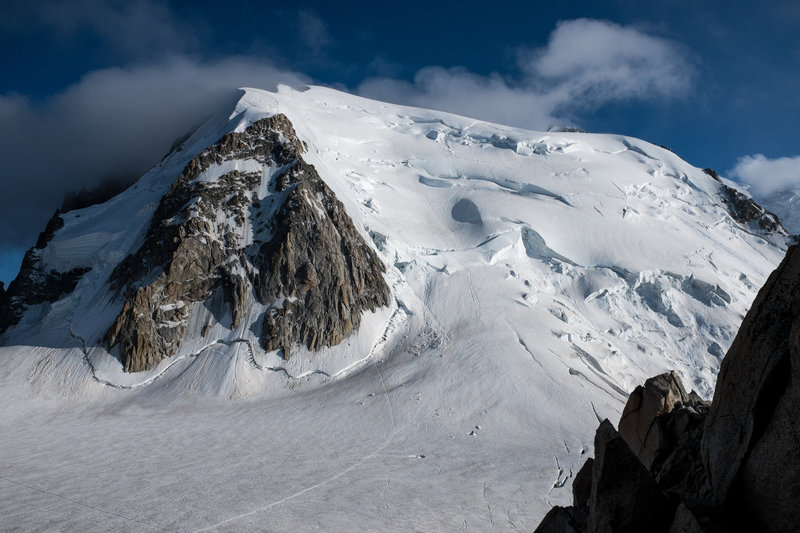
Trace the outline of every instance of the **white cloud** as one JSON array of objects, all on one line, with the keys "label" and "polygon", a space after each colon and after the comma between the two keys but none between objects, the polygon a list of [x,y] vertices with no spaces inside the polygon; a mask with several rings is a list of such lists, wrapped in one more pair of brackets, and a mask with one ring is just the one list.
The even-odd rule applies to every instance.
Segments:
[{"label": "white cloud", "polygon": [[535,80],[545,80],[573,98],[582,97],[600,103],[612,100],[627,99],[652,99],[685,94],[691,86],[692,68],[675,43],[645,34],[634,28],[621,26],[610,22],[586,19],[561,21],[551,35],[547,47],[524,54],[521,67]]},{"label": "white cloud", "polygon": [[447,69],[440,67],[427,67],[416,73],[413,83],[387,78],[374,78],[366,80],[358,87],[357,92],[368,97],[422,107],[437,109],[506,124],[528,125],[542,128],[554,120],[551,115],[553,104],[550,95],[535,92],[522,87],[513,87],[498,75],[480,76],[461,68]]},{"label": "white cloud", "polygon": [[458,68],[427,67],[419,71],[411,83],[385,78],[367,79],[356,90],[365,96],[425,107],[432,107],[487,120],[538,129],[542,129],[554,122],[563,122],[582,110],[595,108],[610,102],[628,100],[653,100],[686,96],[692,87],[695,69],[680,46],[674,42],[606,21],[579,19],[559,23],[544,48],[519,50],[518,60],[521,82],[495,74],[483,76]]},{"label": "white cloud", "polygon": [[739,158],[733,169],[728,173],[731,177],[749,185],[751,193],[758,198],[763,198],[775,193],[795,189],[800,189],[800,156],[770,159],[760,153]]}]

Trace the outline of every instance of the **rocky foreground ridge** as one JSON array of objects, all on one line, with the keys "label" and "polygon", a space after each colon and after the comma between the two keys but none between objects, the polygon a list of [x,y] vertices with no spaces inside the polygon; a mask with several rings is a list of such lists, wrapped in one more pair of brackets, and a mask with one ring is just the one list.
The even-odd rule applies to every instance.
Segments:
[{"label": "rocky foreground ridge", "polygon": [[595,435],[595,458],[588,460],[573,481],[573,506],[552,508],[536,531],[541,533],[570,532],[667,532],[714,533],[730,531],[800,532],[800,462],[797,457],[800,438],[800,247],[794,245],[759,293],[722,364],[712,403],[686,392],[676,374],[668,373],[650,379],[630,395],[617,429],[606,419]]}]

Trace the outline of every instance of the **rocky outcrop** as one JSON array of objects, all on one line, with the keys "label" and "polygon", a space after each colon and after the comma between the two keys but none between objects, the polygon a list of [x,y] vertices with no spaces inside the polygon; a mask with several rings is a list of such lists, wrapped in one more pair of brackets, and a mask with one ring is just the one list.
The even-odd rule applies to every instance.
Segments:
[{"label": "rocky outcrop", "polygon": [[[708,405],[694,393],[687,393],[676,373],[668,373],[650,379],[632,393],[623,412],[618,432],[607,419],[598,428],[595,438],[595,459],[588,459],[573,481],[573,506],[549,513],[536,531],[549,533],[558,531],[593,532],[669,532],[676,520],[689,521],[683,509],[678,517],[679,494],[686,491],[686,478],[694,479],[693,473],[699,461],[698,453],[686,450],[691,447],[689,433],[695,437],[691,442],[698,446],[697,428],[702,426]],[[563,516],[570,516],[572,530],[562,528]]]},{"label": "rocky outcrop", "polygon": [[721,184],[720,195],[720,199],[726,207],[729,213],[734,220],[742,224],[756,224],[759,228],[767,233],[774,233],[787,234],[780,221],[778,216],[760,205],[751,198],[745,195],[733,188],[723,183],[717,173],[709,167],[703,171]]},{"label": "rocky outcrop", "polygon": [[[595,457],[592,468],[592,474],[587,521],[588,530],[594,532],[634,532],[649,531],[655,533],[667,531],[664,525],[673,511],[672,506],[648,472],[633,453],[609,421],[605,420],[598,429],[595,436]],[[630,513],[628,509],[637,509],[638,513]]]},{"label": "rocky outcrop", "polygon": [[692,402],[702,403],[701,399],[694,393],[691,398],[686,392],[675,372],[658,376],[647,380],[644,386],[638,386],[631,394],[623,412],[619,425],[619,431],[621,436],[646,468],[651,469],[656,458],[668,447],[665,441],[666,433],[664,425],[665,415],[671,412],[677,405]]},{"label": "rocky outcrop", "polygon": [[216,143],[199,154],[190,161],[162,199],[152,218],[145,240],[137,251],[123,260],[114,270],[109,281],[114,290],[129,289],[148,274],[170,266],[173,256],[185,257],[186,253],[177,253],[180,247],[192,248],[191,243],[184,243],[188,238],[208,235],[214,237],[219,247],[228,234],[232,239],[236,232],[231,223],[219,228],[213,226],[218,211],[222,211],[237,223],[242,224],[247,217],[249,204],[253,202],[253,190],[261,181],[261,172],[242,173],[234,169],[215,180],[201,181],[197,179],[212,166],[231,161],[252,159],[261,164],[280,167],[297,161],[302,150],[290,122],[281,114],[258,121],[241,133],[232,132],[225,135]]},{"label": "rocky outcrop", "polygon": [[297,342],[313,350],[336,344],[359,325],[362,312],[389,304],[389,292],[382,277],[384,269],[378,257],[356,230],[343,206],[310,165],[301,162],[276,184],[279,192],[288,191],[287,198],[277,213],[273,239],[260,246],[253,262],[259,266],[254,282],[257,298],[264,303],[281,301],[280,305],[272,306],[264,318],[261,339],[265,350],[283,349],[284,356],[288,357],[291,344]]},{"label": "rocky outcrop", "polygon": [[[218,291],[222,291],[231,315],[231,328],[236,328],[244,317],[251,294],[266,307],[259,338],[265,350],[280,350],[287,359],[295,342],[315,351],[338,343],[360,325],[362,313],[388,304],[390,292],[383,278],[384,266],[356,229],[339,200],[314,169],[302,159],[302,146],[286,116],[277,115],[260,120],[241,132],[227,133],[222,139],[190,161],[159,204],[141,248],[119,264],[108,281],[125,299],[124,307],[105,337],[109,349],[116,349],[126,371],[147,370],[177,352],[186,333],[193,303],[208,301]],[[232,162],[248,163],[253,161],[270,172],[232,170],[210,178],[206,174],[216,166]]]},{"label": "rocky outcrop", "polygon": [[[674,373],[653,377],[631,394],[620,421],[618,437],[606,420],[598,430],[595,445],[597,458],[574,478],[574,506],[553,509],[538,527],[537,532],[632,531],[706,532],[755,531],[772,533],[800,531],[800,462],[797,458],[800,440],[800,248],[794,245],[759,293],[722,365],[711,407],[692,393],[687,393]],[[587,467],[592,470],[590,494],[587,500]],[[652,485],[638,475],[642,473],[659,491],[653,492]],[[617,438],[625,442],[624,448],[613,444]],[[628,478],[622,479],[621,468],[628,469]],[[630,466],[630,458],[635,456],[637,467]],[[598,501],[612,502],[599,506]]]},{"label": "rocky outcrop", "polygon": [[[674,499],[685,499],[688,494],[698,495],[703,491],[704,479],[699,453],[699,446],[706,417],[709,407],[709,402],[701,399],[694,391],[687,393],[678,375],[672,372],[648,379],[643,386],[637,387],[630,396],[619,423],[619,433],[664,493]],[[700,497],[692,497],[692,505]]]},{"label": "rocky outcrop", "polygon": [[24,256],[19,274],[9,285],[0,298],[0,333],[4,332],[10,327],[18,323],[26,309],[39,304],[54,302],[73,291],[83,275],[92,269],[79,267],[63,272],[46,268],[41,262],[41,253],[58,230],[65,224],[58,210],[48,222],[44,231],[40,234],[34,247],[28,250]]},{"label": "rocky outcrop", "polygon": [[756,298],[722,364],[702,443],[702,459],[707,472],[711,499],[715,505],[723,505],[730,516],[737,516],[739,523],[749,519],[763,531],[800,531],[800,461],[796,460],[800,446],[800,247],[792,246],[780,266],[770,277]]}]

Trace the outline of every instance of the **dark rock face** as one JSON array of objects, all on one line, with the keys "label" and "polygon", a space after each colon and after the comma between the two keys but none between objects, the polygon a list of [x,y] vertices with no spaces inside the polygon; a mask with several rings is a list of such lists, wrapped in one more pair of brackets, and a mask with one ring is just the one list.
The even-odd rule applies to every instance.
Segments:
[{"label": "dark rock face", "polygon": [[768,233],[778,233],[787,234],[781,223],[778,216],[761,206],[752,199],[748,197],[736,190],[724,184],[714,170],[706,168],[704,172],[722,184],[722,188],[720,192],[720,199],[726,206],[732,218],[738,222],[744,224],[755,223],[762,230]]},{"label": "dark rock face", "polygon": [[378,258],[354,227],[342,204],[310,165],[300,162],[277,185],[277,191],[288,191],[287,198],[275,218],[277,223],[272,240],[261,245],[253,261],[261,267],[254,279],[257,298],[264,304],[284,298],[282,307],[272,307],[264,318],[261,341],[266,350],[280,349],[288,357],[290,344],[297,341],[312,350],[337,344],[359,324],[363,309],[372,309],[389,304],[389,293],[382,277],[383,268]]},{"label": "dark rock face", "polygon": [[[341,204],[313,167],[301,159],[302,147],[288,119],[281,114],[258,121],[240,133],[229,133],[190,162],[159,204],[141,248],[119,264],[108,282],[125,296],[125,305],[105,337],[109,350],[117,346],[124,369],[131,372],[147,370],[177,352],[187,331],[191,304],[207,301],[220,289],[232,315],[232,329],[243,320],[251,293],[268,308],[262,324],[261,343],[266,350],[281,349],[286,359],[294,342],[315,350],[336,344],[360,325],[362,313],[389,304],[390,292],[383,279],[384,265],[358,232]],[[262,178],[262,172],[230,171],[214,180],[197,179],[214,164],[251,160],[273,168],[272,178]],[[247,224],[252,230],[253,242],[243,242],[240,228]],[[258,189],[269,193],[260,199]],[[269,179],[265,189],[261,179]]]},{"label": "dark rock face", "polygon": [[[144,242],[138,251],[124,259],[115,269],[109,281],[115,290],[128,288],[154,270],[168,266],[181,245],[192,247],[184,241],[191,237],[209,234],[214,230],[211,222],[216,216],[217,209],[222,209],[242,223],[245,219],[252,189],[261,181],[260,173],[241,173],[235,170],[212,182],[193,181],[213,165],[218,165],[228,161],[251,159],[278,167],[290,164],[300,157],[301,148],[290,122],[282,114],[256,122],[243,133],[229,133],[190,161],[162,199],[153,217]],[[282,135],[285,130],[293,142],[284,143]],[[224,244],[216,240],[211,246]],[[232,228],[221,228],[232,233]],[[219,235],[223,240],[227,235]]]},{"label": "dark rock face", "polygon": [[728,210],[734,220],[741,223],[756,223],[759,228],[769,233],[785,233],[778,216],[762,207],[751,198],[728,186],[723,184],[723,190],[722,200],[728,208]]},{"label": "dark rock face", "polygon": [[702,444],[702,458],[707,471],[712,500],[718,504],[729,503],[730,513],[746,513],[765,531],[800,531],[800,462],[796,459],[800,444],[800,287],[800,247],[793,245],[782,263],[762,288],[722,364]]},{"label": "dark rock face", "polygon": [[534,533],[580,533],[587,530],[585,528],[585,523],[577,521],[574,515],[575,508],[571,507],[566,507],[554,506],[546,515]]},{"label": "dark rock face", "polygon": [[[624,410],[617,432],[607,420],[602,423],[595,437],[596,458],[588,460],[573,481],[573,506],[565,509],[563,515],[572,517],[576,532],[612,532],[633,531],[674,532],[715,531],[700,528],[694,509],[705,509],[705,479],[699,454],[700,441],[709,405],[693,392],[687,393],[676,373],[667,373],[649,379],[631,394]],[[550,527],[547,516],[537,531],[558,531]],[[591,480],[587,481],[587,470],[591,470]],[[587,499],[587,483],[590,487]]]},{"label": "dark rock face", "polygon": [[680,503],[675,511],[673,520],[668,533],[703,533],[703,530],[692,511],[684,504]]},{"label": "dark rock face", "polygon": [[[695,392],[686,392],[679,377],[673,372],[648,379],[643,386],[639,386],[631,393],[619,423],[619,433],[644,466],[651,471],[656,462],[661,459],[664,453],[675,449],[677,439],[686,432],[692,421],[702,419],[701,413],[708,411],[708,402],[703,401]],[[683,410],[679,417],[677,410]]]},{"label": "dark rock face", "polygon": [[54,236],[56,232],[64,226],[64,221],[59,210],[58,209],[50,219],[49,219],[44,231],[39,234],[36,245],[33,247],[36,249],[44,249]]},{"label": "dark rock face", "polygon": [[588,458],[581,469],[577,473],[573,481],[573,501],[576,507],[582,507],[588,504],[589,499],[591,495],[592,481],[592,474],[594,463],[594,458]]},{"label": "dark rock face", "polygon": [[[574,506],[551,511],[536,531],[623,531],[626,523],[638,523],[641,531],[698,532],[717,533],[731,531],[800,532],[800,461],[796,460],[800,444],[800,247],[794,245],[759,293],[723,363],[711,407],[692,393],[687,394],[674,372],[652,378],[632,393],[620,422],[619,437],[615,437],[611,425],[604,421],[598,432],[590,498],[587,503],[584,467],[574,481]],[[627,450],[669,504],[648,512],[643,504],[619,495],[619,485],[602,485],[605,463],[609,460],[625,465],[625,454],[612,445],[616,438],[625,442]],[[619,483],[641,487],[648,485],[636,477]],[[597,505],[598,498],[610,499],[614,505]],[[658,500],[650,491],[651,503]]]},{"label": "dark rock face", "polygon": [[637,387],[630,396],[619,423],[619,432],[630,448],[666,495],[679,498],[688,494],[700,494],[705,480],[699,455],[699,445],[710,402],[702,400],[694,391],[687,393],[678,375],[671,372],[648,379],[643,386]]},{"label": "dark rock face", "polygon": [[72,269],[66,272],[61,272],[54,270],[47,270],[42,264],[40,257],[41,252],[59,229],[63,228],[64,222],[58,210],[48,222],[44,231],[39,235],[36,245],[25,253],[19,274],[0,297],[0,334],[18,323],[26,309],[34,305],[56,301],[74,290],[83,275],[91,269],[89,267]]},{"label": "dark rock face", "polygon": [[[537,529],[536,533],[550,533],[571,531],[600,533],[615,532],[667,532],[675,506],[663,493],[653,479],[609,421],[605,420],[598,429],[595,436],[595,459],[589,459],[579,472],[573,483],[574,506],[566,508],[556,507],[548,514]],[[631,513],[629,509],[637,509],[638,513]]]},{"label": "dark rock face", "polygon": [[[592,469],[592,483],[588,507],[588,531],[600,533],[611,532],[631,532],[651,531],[655,533],[667,530],[667,519],[673,514],[673,507],[644,467],[637,458],[609,421],[605,420],[598,429],[595,436],[595,458]],[[636,509],[638,513],[631,513],[629,509]]]}]

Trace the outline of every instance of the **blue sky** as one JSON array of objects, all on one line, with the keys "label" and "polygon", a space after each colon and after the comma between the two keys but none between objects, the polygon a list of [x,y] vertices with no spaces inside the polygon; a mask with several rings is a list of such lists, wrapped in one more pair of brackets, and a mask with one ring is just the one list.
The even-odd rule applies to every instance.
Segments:
[{"label": "blue sky", "polygon": [[24,250],[30,247],[67,191],[91,186],[108,175],[138,175],[157,162],[174,141],[229,98],[236,86],[317,83],[388,101],[431,107],[534,129],[573,124],[589,131],[628,134],[672,149],[694,165],[712,168],[751,185],[754,194],[768,194],[800,183],[800,150],[796,128],[800,119],[800,1],[773,1],[757,7],[753,2],[664,0],[658,3],[624,0],[557,3],[531,2],[247,2],[83,1],[12,2],[5,2],[0,31],[1,64],[0,108],[3,208],[0,212],[0,280],[7,282],[15,276]]}]

